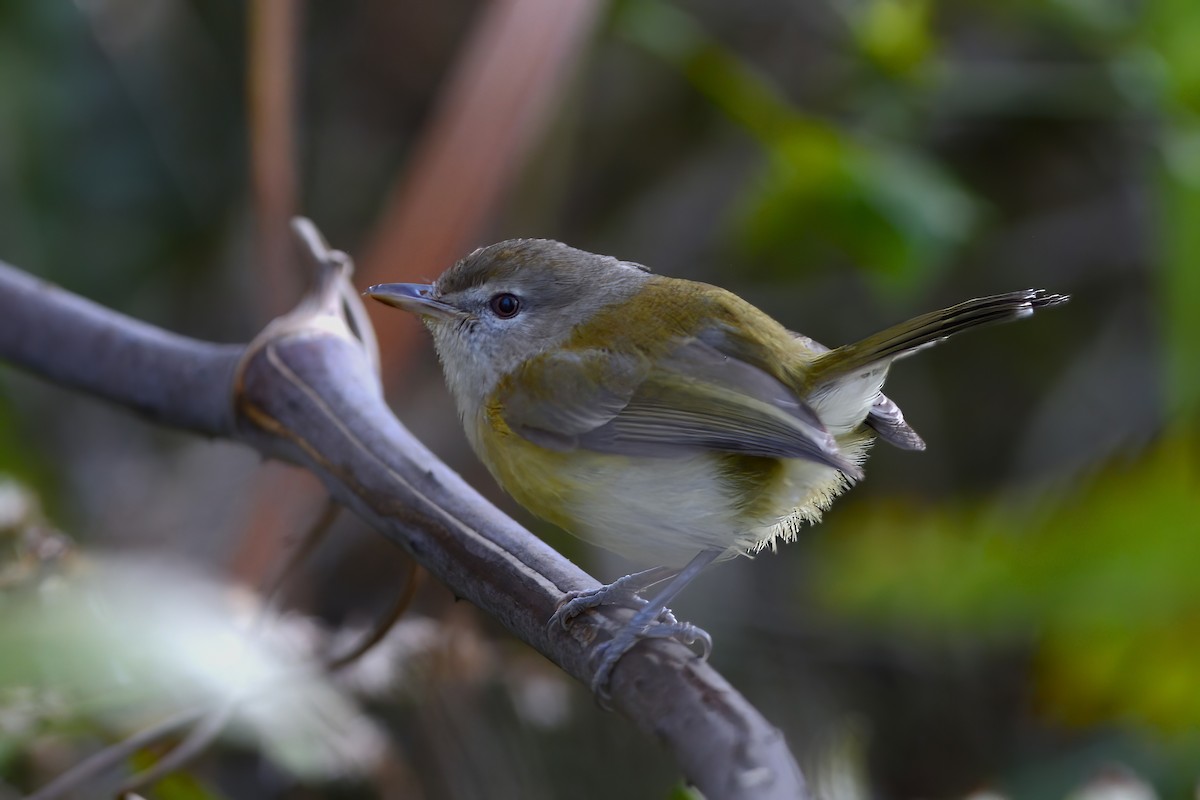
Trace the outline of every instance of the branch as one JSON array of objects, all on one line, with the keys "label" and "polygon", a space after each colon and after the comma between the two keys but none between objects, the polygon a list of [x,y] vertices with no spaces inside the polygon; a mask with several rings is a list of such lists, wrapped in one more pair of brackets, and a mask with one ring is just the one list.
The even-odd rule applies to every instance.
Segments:
[{"label": "branch", "polygon": [[229,391],[234,371],[244,346],[207,343],[179,336],[106,309],[0,262],[0,357],[54,382],[124,405],[159,423],[211,436],[229,436],[233,430],[233,406]]},{"label": "branch", "polygon": [[[595,588],[596,581],[494,507],[428,451],[391,413],[382,396],[371,330],[349,279],[349,258],[327,248],[310,222],[300,220],[297,232],[318,268],[318,283],[297,309],[275,320],[246,348],[206,344],[170,334],[91,304],[0,264],[0,355],[51,380],[135,408],[163,424],[242,441],[265,455],[303,466],[318,475],[334,498],[405,549],[437,579],[497,619],[514,634],[588,686],[594,673],[592,653],[632,612],[609,608],[583,615],[567,629],[546,624],[567,591]],[[641,643],[617,664],[611,686],[613,708],[670,750],[685,777],[710,798],[806,798],[804,779],[781,734],[717,673],[679,643],[659,640]]]},{"label": "branch", "polygon": [[302,27],[304,3],[273,0],[254,0],[249,5],[247,15],[247,119],[257,258],[263,306],[273,315],[282,311],[296,289],[298,275],[292,268],[292,251],[288,225],[297,205],[296,148],[296,99],[298,34]]}]

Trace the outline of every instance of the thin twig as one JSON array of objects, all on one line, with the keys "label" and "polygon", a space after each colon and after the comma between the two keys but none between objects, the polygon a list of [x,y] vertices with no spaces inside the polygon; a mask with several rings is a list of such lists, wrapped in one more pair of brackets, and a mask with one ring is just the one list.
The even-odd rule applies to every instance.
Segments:
[{"label": "thin twig", "polygon": [[292,241],[288,227],[289,220],[296,210],[295,124],[296,66],[297,41],[304,4],[298,0],[252,0],[248,7],[247,68],[247,99],[251,178],[255,216],[256,271],[260,279],[259,298],[268,314],[274,316],[285,311],[298,282],[298,273],[291,255]]},{"label": "thin twig", "polygon": [[262,594],[263,604],[254,624],[258,625],[276,605],[279,593],[301,564],[310,556],[326,535],[342,509],[341,505],[327,497],[319,516],[314,521],[300,541],[291,551]]},{"label": "thin twig", "polygon": [[180,712],[155,725],[138,732],[104,748],[80,762],[37,791],[27,796],[24,800],[57,800],[87,786],[98,775],[112,768],[142,749],[174,735],[178,730],[203,718],[205,709],[192,709]]},{"label": "thin twig", "polygon": [[216,709],[204,717],[179,744],[152,766],[143,771],[132,776],[122,784],[117,793],[118,798],[125,794],[150,785],[181,768],[204,752],[220,734],[232,718],[242,698],[236,693],[228,698]]},{"label": "thin twig", "polygon": [[361,657],[382,640],[407,610],[415,596],[419,586],[421,573],[416,562],[408,557],[408,573],[403,592],[398,597],[386,615],[379,620],[369,633],[365,636],[353,647],[341,655],[331,655],[325,662],[326,670],[335,671],[343,668]]}]

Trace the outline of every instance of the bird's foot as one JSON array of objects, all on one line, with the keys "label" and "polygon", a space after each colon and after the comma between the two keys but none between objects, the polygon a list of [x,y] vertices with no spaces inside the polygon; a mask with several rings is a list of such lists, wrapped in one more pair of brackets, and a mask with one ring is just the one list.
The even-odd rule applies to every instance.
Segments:
[{"label": "bird's foot", "polygon": [[[549,620],[549,626],[560,625],[565,628],[571,620],[589,610],[607,605],[629,607],[641,610],[649,602],[639,593],[659,579],[663,571],[660,567],[642,572],[626,575],[608,584],[589,590],[570,592]],[[664,608],[658,619],[666,624],[676,624],[677,621],[669,609]]]},{"label": "bird's foot", "polygon": [[651,609],[651,602],[637,592],[644,589],[644,574],[626,575],[608,585],[591,590],[571,593],[551,618],[549,624],[567,627],[574,618],[594,608],[613,605],[636,608],[637,612],[629,621],[618,629],[613,638],[598,645],[594,656],[600,661],[591,681],[591,688],[603,707],[608,708],[610,696],[608,688],[613,670],[620,659],[642,639],[673,639],[687,646],[700,645],[700,658],[706,661],[712,649],[712,638],[706,631],[690,623],[679,621],[670,608],[663,606]]},{"label": "bird's foot", "polygon": [[[637,611],[609,640],[598,645],[595,651],[598,663],[591,681],[591,687],[600,704],[606,708],[610,706],[610,685],[613,672],[620,659],[642,639],[674,639],[689,647],[699,642],[701,649],[700,660],[706,660],[712,649],[712,639],[706,632],[690,623],[680,622],[667,606],[689,582],[724,551],[714,548],[700,552],[680,570],[661,567],[625,576],[610,584],[591,591],[572,594],[552,616],[550,623],[566,626],[569,621],[583,612],[602,605],[622,605],[635,607]],[[663,584],[649,600],[640,593],[657,584]]]},{"label": "bird's foot", "polygon": [[[620,629],[613,638],[597,646],[595,654],[599,661],[591,682],[591,689],[603,707],[608,708],[610,697],[609,686],[616,664],[640,641],[646,639],[672,639],[690,647],[699,643],[700,648],[699,659],[704,662],[711,653],[713,645],[711,636],[707,632],[691,623],[677,621],[669,609],[662,608],[657,620],[651,620],[648,624],[640,621],[641,612]],[[670,623],[660,621],[665,613],[671,619]]]}]

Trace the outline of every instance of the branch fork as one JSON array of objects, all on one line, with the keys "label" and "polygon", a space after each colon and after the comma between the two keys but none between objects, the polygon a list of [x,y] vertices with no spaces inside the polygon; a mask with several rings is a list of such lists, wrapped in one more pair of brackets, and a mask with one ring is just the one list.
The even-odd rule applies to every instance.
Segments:
[{"label": "branch fork", "polygon": [[[384,401],[376,340],[352,280],[351,259],[328,246],[310,220],[296,219],[292,225],[305,255],[315,268],[315,283],[296,308],[273,321],[248,346],[214,345],[167,333],[83,300],[0,263],[0,356],[58,383],[125,405],[163,424],[242,442],[267,456],[299,465],[317,474],[333,498],[401,547],[458,596],[470,601],[585,685],[591,685],[597,664],[593,654],[631,612],[625,609],[598,608],[575,619],[569,627],[547,624],[569,593],[596,589],[599,583],[493,506],[429,451],[396,419]],[[781,734],[709,665],[676,641],[642,641],[616,665],[610,686],[612,707],[671,752],[685,778],[709,798],[807,798],[803,777]]]}]

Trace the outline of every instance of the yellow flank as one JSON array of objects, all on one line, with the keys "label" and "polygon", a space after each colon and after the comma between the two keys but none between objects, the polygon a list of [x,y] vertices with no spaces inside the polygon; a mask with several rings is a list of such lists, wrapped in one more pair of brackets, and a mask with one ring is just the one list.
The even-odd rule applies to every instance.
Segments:
[{"label": "yellow flank", "polygon": [[784,459],[731,453],[713,454],[717,461],[718,474],[732,496],[737,509],[749,519],[756,519],[772,513],[779,513],[774,488],[784,476],[786,467]]},{"label": "yellow flank", "polygon": [[558,452],[543,448],[514,433],[503,419],[502,409],[494,402],[485,407],[483,416],[472,424],[476,429],[471,432],[472,421],[468,421],[468,432],[477,454],[501,486],[521,505],[537,516],[578,535],[576,520],[567,510],[572,507],[573,482],[568,479],[571,461],[579,458],[579,454]]},{"label": "yellow flank", "polygon": [[[638,458],[579,450],[560,452],[540,447],[511,431],[494,405],[478,421],[474,435],[477,453],[501,486],[529,511],[578,537],[610,549],[638,562],[680,567],[700,550],[714,548],[726,551],[723,560],[793,540],[805,524],[816,523],[833,499],[850,485],[839,471],[804,459],[782,459],[707,452],[676,458]],[[844,452],[856,463],[864,456],[871,437],[864,435],[846,438]]]}]

